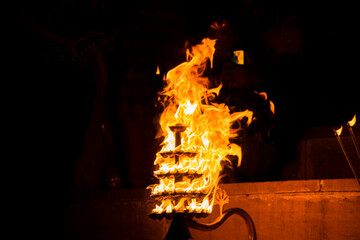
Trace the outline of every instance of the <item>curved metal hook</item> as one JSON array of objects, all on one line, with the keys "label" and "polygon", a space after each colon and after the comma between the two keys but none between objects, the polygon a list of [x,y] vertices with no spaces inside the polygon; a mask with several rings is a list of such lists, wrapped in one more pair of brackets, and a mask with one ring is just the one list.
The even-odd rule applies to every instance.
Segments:
[{"label": "curved metal hook", "polygon": [[256,232],[255,225],[252,219],[248,213],[242,209],[238,208],[232,208],[224,211],[222,218],[218,221],[211,225],[203,224],[199,223],[194,220],[191,219],[186,222],[188,227],[203,231],[211,231],[216,229],[222,225],[231,215],[236,214],[242,217],[244,220],[247,226],[248,232],[248,239],[251,240],[256,240]]}]

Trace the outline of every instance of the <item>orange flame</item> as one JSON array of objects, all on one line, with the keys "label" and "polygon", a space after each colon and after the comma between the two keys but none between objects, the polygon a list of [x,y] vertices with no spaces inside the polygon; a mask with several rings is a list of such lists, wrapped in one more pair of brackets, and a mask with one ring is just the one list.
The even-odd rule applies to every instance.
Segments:
[{"label": "orange flame", "polygon": [[221,23],[217,22],[213,22],[210,27],[215,30],[219,31],[225,27],[226,26],[226,22],[225,21]]},{"label": "orange flame", "polygon": [[[218,96],[222,85],[212,89],[208,88],[209,84],[209,79],[203,76],[207,63],[212,64],[216,41],[205,37],[200,44],[192,47],[191,51],[187,51],[187,62],[182,63],[167,73],[166,85],[159,95],[159,102],[165,107],[159,119],[160,129],[156,137],[163,137],[162,148],[156,155],[155,165],[157,169],[154,173],[155,177],[159,179],[159,183],[148,187],[152,190],[152,195],[161,201],[161,205],[155,205],[154,213],[182,212],[187,211],[201,213],[211,213],[214,200],[214,196],[220,176],[221,166],[221,161],[230,161],[227,156],[232,155],[238,156],[238,167],[241,162],[241,148],[234,143],[230,143],[230,139],[236,137],[238,129],[231,128],[233,124],[243,118],[247,118],[247,124],[251,124],[253,113],[249,110],[231,113],[229,107],[223,103],[216,103],[212,100]],[[174,126],[181,127],[183,132],[173,133]],[[177,139],[181,135],[181,144],[179,145]]]},{"label": "orange flame", "polygon": [[[267,93],[265,92],[260,92],[260,93],[256,91],[254,91],[255,93],[263,97],[265,101],[266,99],[267,101],[268,96],[267,98]],[[268,100],[270,105],[270,109],[273,114],[275,114],[275,107],[274,103],[270,100]]]},{"label": "orange flame", "polygon": [[351,119],[353,120],[348,121],[349,126],[352,127],[355,125],[356,121],[356,113],[353,118]]},{"label": "orange flame", "polygon": [[275,114],[275,106],[273,102],[269,100],[270,105],[270,109],[273,114]]},{"label": "orange flame", "polygon": [[160,75],[160,70],[158,64],[157,66],[156,75]]}]

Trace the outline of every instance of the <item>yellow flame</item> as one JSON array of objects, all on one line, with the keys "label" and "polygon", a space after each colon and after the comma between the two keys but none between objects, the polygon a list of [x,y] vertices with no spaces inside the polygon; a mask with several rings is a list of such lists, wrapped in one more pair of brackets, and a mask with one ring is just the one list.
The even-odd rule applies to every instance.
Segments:
[{"label": "yellow flame", "polygon": [[352,127],[355,125],[356,121],[356,113],[353,118],[351,119],[353,120],[348,121],[349,126]]},{"label": "yellow flame", "polygon": [[340,127],[340,128],[335,131],[338,136],[340,136],[342,132],[343,126]]},{"label": "yellow flame", "polygon": [[[209,88],[209,79],[203,76],[207,62],[212,68],[216,40],[205,38],[202,42],[186,52],[187,61],[178,65],[167,73],[166,84],[163,91],[159,93],[159,101],[165,107],[159,119],[160,129],[157,136],[164,138],[161,149],[156,155],[154,164],[158,167],[154,174],[160,182],[149,187],[153,196],[159,196],[162,205],[155,205],[154,213],[182,212],[187,211],[199,213],[211,213],[214,200],[214,194],[219,180],[222,161],[229,161],[228,156],[233,155],[238,157],[238,167],[241,162],[241,147],[229,141],[237,136],[239,128],[232,128],[233,124],[243,118],[247,118],[248,126],[253,118],[253,113],[249,110],[231,113],[229,107],[223,103],[216,103],[212,101],[219,95],[222,85],[214,88]],[[175,147],[176,137],[170,126],[186,126],[185,130],[180,134],[182,140],[181,145]],[[174,160],[174,156],[168,153],[179,153],[178,161]]]}]

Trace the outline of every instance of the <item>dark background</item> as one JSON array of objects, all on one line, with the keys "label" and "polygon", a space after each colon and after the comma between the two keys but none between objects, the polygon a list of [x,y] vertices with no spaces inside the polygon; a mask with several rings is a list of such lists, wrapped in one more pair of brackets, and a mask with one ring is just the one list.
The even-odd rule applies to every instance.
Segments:
[{"label": "dark background", "polygon": [[[339,127],[359,112],[358,81],[358,20],[355,3],[344,1],[255,1],[170,1],[81,1],[69,0],[64,1],[36,1],[16,2],[10,18],[10,43],[4,47],[10,50],[10,72],[9,79],[15,90],[11,97],[15,119],[14,136],[17,149],[13,155],[25,153],[21,161],[15,160],[19,175],[23,176],[19,184],[30,190],[29,216],[40,214],[41,223],[48,229],[61,232],[61,226],[51,222],[66,218],[66,210],[74,192],[126,188],[145,187],[155,182],[152,176],[154,158],[159,142],[155,140],[156,126],[154,119],[162,110],[156,106],[156,93],[163,88],[162,75],[185,59],[185,49],[200,42],[203,37],[218,37],[213,69],[207,73],[214,84],[225,84],[219,99],[238,110],[252,109],[257,119],[234,140],[244,147],[243,165],[238,169],[227,169],[228,175],[224,182],[261,181],[319,178],[342,178],[353,177],[344,160],[344,166],[331,165],[330,169],[316,168],[309,174],[304,170],[287,166],[297,164],[297,143],[304,139],[319,137],[333,137],[331,129]],[[246,51],[245,66],[238,66],[231,61],[231,52],[240,49]],[[253,92],[266,92],[275,105],[275,116],[269,110],[269,103]],[[220,32],[210,28],[211,22],[227,23]],[[158,64],[161,75],[154,75]],[[342,156],[337,148],[335,156]]]}]

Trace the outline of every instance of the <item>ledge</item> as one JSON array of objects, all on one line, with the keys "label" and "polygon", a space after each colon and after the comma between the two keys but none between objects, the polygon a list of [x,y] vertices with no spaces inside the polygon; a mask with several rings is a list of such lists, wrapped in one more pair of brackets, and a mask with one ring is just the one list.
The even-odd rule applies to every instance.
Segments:
[{"label": "ledge", "polygon": [[[360,187],[355,179],[326,179],[322,180],[319,179],[315,180],[298,180],[284,181],[262,182],[240,183],[220,184],[219,186],[226,191],[229,196],[243,195],[266,194],[300,193],[327,192],[360,192]],[[150,190],[142,188],[135,189],[126,189],[102,191],[84,192],[76,193],[74,196],[74,201],[81,201],[85,200],[92,201],[99,201],[103,200],[108,201],[145,201],[143,200],[154,202],[154,201],[150,196]]]}]

